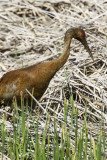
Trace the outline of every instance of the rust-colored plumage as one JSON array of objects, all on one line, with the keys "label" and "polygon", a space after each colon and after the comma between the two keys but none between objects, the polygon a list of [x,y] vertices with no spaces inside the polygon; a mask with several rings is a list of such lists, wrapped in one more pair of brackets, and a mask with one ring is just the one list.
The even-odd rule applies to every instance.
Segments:
[{"label": "rust-colored plumage", "polygon": [[64,45],[64,49],[63,54],[59,57],[51,61],[39,63],[23,69],[19,69],[11,71],[5,74],[0,80],[0,99],[9,100],[13,98],[15,96],[17,100],[20,100],[21,94],[21,92],[23,96],[26,97],[30,98],[30,96],[26,91],[26,89],[31,92],[32,92],[32,88],[34,90],[33,95],[38,101],[42,96],[46,90],[48,86],[50,81],[58,70],[64,65],[67,60],[70,53],[70,47],[71,39],[74,38],[78,40],[83,44],[85,48],[88,52],[92,59],[93,59],[93,57],[88,46],[87,41],[86,43],[85,33],[82,29],[76,28],[69,28],[65,34]]}]

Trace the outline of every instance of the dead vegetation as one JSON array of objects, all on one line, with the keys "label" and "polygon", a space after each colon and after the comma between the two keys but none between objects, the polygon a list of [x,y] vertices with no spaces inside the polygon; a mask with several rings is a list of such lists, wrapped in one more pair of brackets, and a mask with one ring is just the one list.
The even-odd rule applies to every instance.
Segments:
[{"label": "dead vegetation", "polygon": [[[63,39],[65,31],[70,27],[81,27],[85,29],[87,36],[88,43],[91,49],[94,56],[94,63],[88,55],[88,54],[80,44],[76,40],[72,40],[71,49],[71,53],[68,60],[62,69],[58,71],[52,80],[47,90],[38,105],[38,107],[42,106],[46,111],[50,111],[52,115],[52,113],[56,112],[56,118],[59,122],[63,120],[63,100],[68,101],[70,93],[72,93],[75,101],[75,105],[78,109],[79,116],[78,117],[80,127],[84,121],[85,105],[87,102],[87,111],[89,123],[90,131],[94,138],[99,130],[99,121],[102,120],[104,124],[105,129],[107,129],[107,61],[107,1],[99,0],[90,1],[88,0],[74,0],[76,1],[68,0],[50,0],[52,1],[46,0],[39,1],[29,0],[18,0],[10,1],[8,0],[0,2],[0,69],[0,77],[5,73],[11,70],[24,67],[29,66],[38,62],[46,60],[50,60],[61,54],[63,50]],[[40,127],[42,130],[45,122],[43,119],[46,116],[42,115],[40,116],[41,123]],[[94,129],[96,125],[96,131]],[[49,116],[53,119],[53,117]]]}]

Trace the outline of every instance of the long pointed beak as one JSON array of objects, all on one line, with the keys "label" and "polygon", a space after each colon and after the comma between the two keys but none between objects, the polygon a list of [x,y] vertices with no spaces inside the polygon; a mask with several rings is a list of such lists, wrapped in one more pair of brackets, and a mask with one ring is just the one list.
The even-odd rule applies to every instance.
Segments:
[{"label": "long pointed beak", "polygon": [[83,44],[85,49],[86,49],[93,61],[94,61],[94,58],[90,49],[87,43],[86,39],[85,38],[82,42],[82,44]]}]

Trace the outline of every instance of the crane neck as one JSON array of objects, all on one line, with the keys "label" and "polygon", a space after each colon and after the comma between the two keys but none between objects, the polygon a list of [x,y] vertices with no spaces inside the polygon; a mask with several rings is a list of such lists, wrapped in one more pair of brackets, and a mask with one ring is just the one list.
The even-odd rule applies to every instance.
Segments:
[{"label": "crane neck", "polygon": [[53,64],[56,71],[58,71],[66,62],[68,58],[70,53],[70,49],[71,39],[72,39],[71,36],[67,37],[65,35],[64,45],[63,54],[56,59],[52,61]]}]

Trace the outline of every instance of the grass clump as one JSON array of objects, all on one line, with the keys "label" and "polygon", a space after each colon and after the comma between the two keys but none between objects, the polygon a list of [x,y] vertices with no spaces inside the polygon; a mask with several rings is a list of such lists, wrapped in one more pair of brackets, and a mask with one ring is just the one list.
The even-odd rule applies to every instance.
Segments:
[{"label": "grass clump", "polygon": [[[0,124],[0,139],[1,143],[0,148],[1,154],[3,159],[5,155],[9,157],[9,158],[13,160],[15,159],[19,160],[20,159],[32,159],[39,160],[44,159],[48,160],[52,159],[59,160],[67,159],[74,160],[82,160],[80,159],[88,160],[86,159],[94,160],[92,159],[99,160],[106,160],[106,151],[107,147],[106,140],[106,134],[103,128],[101,127],[99,132],[97,138],[93,138],[89,130],[87,123],[87,104],[85,108],[84,121],[83,127],[82,125],[81,129],[78,123],[78,110],[74,106],[73,98],[71,96],[70,98],[71,110],[70,125],[68,122],[69,117],[68,116],[68,102],[64,101],[64,121],[60,121],[60,128],[57,128],[57,123],[55,113],[54,116],[54,121],[52,127],[51,124],[51,116],[47,113],[46,118],[44,129],[41,131],[40,125],[40,121],[39,117],[30,115],[30,119],[29,120],[29,115],[25,112],[23,104],[22,103],[22,107],[21,116],[18,110],[16,102],[14,105],[14,109],[13,118],[12,122],[13,130],[9,132],[6,128],[6,121],[5,116],[3,121],[4,122]],[[73,137],[72,133],[74,133]],[[60,129],[61,131],[58,130]]]}]

